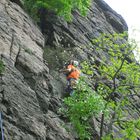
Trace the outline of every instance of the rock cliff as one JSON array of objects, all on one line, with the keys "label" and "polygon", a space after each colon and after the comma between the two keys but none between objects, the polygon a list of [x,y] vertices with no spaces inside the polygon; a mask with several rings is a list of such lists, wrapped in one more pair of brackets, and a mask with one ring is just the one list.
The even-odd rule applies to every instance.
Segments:
[{"label": "rock cliff", "polygon": [[4,73],[0,75],[0,111],[2,112],[4,124],[4,132],[5,140],[72,140],[76,139],[74,135],[65,129],[64,125],[69,125],[69,123],[65,124],[64,120],[59,115],[57,112],[61,104],[66,82],[64,76],[58,73],[58,69],[61,68],[65,61],[74,58],[78,60],[87,60],[94,61],[92,60],[103,61],[96,55],[96,51],[92,48],[90,50],[84,47],[91,44],[91,40],[96,37],[101,33],[110,33],[117,32],[119,33],[127,30],[127,26],[123,18],[114,11],[102,0],[94,0],[87,16],[88,17],[81,17],[77,11],[73,12],[73,21],[69,23],[51,13],[46,14],[45,32],[43,36],[39,28],[36,24],[22,8],[22,2],[19,0],[0,0],[0,56],[5,65],[5,69]]}]

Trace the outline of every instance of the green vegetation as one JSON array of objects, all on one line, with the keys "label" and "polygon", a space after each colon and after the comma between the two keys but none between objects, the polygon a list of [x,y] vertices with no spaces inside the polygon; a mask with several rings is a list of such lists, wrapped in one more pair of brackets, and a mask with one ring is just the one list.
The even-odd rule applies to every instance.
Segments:
[{"label": "green vegetation", "polygon": [[1,75],[4,70],[5,69],[4,64],[2,60],[0,60],[0,73]]},{"label": "green vegetation", "polygon": [[46,9],[54,11],[57,15],[64,17],[64,19],[68,20],[69,21],[71,20],[72,16],[72,12],[73,10],[78,9],[83,16],[86,15],[88,8],[91,2],[90,1],[92,0],[24,0],[24,5],[26,9],[33,17],[38,15],[38,12],[40,8],[46,8]]},{"label": "green vegetation", "polygon": [[[137,95],[139,91],[140,87],[139,88],[140,78],[140,65],[136,62],[134,58],[133,51],[136,46],[135,42],[131,42],[131,43],[124,41],[124,38],[128,38],[126,33],[122,34],[104,35],[103,35],[99,38],[95,40],[93,40],[93,44],[98,46],[98,51],[102,50],[103,51],[107,54],[108,54],[108,58],[104,59],[104,64],[100,64],[98,68],[99,73],[101,73],[101,76],[106,78],[106,79],[111,82],[109,84],[105,83],[99,83],[98,90],[98,94],[102,95],[107,102],[104,109],[108,109],[110,112],[109,121],[107,124],[108,125],[108,129],[106,133],[104,133],[104,127],[103,123],[108,121],[105,121],[104,112],[101,119],[102,125],[101,123],[100,137],[101,137],[105,134],[104,138],[101,139],[105,140],[114,139],[118,139],[113,131],[113,125],[117,127],[119,126],[122,129],[118,130],[118,134],[122,134],[122,138],[119,139],[123,140],[128,138],[132,140],[136,140],[140,135],[140,127],[139,123],[136,126],[136,122],[139,122],[140,122],[140,119],[134,120],[129,117],[128,119],[129,110],[132,105],[130,101],[132,101],[131,98]],[[131,116],[136,111],[134,110],[133,110]],[[108,64],[106,64],[107,62],[108,60]]]},{"label": "green vegetation", "polygon": [[32,50],[28,48],[26,48],[25,51],[26,52],[31,55],[33,55],[34,54]]},{"label": "green vegetation", "polygon": [[[136,116],[132,115],[137,111],[134,109],[130,110],[134,105],[132,98],[136,96],[140,89],[139,82],[140,84],[140,65],[136,62],[134,58],[133,51],[136,46],[135,42],[129,43],[123,39],[128,37],[126,33],[123,34],[102,35],[98,38],[93,40],[93,45],[96,49],[97,52],[104,52],[105,56],[101,55],[103,62],[98,65],[99,66],[93,65],[89,65],[89,62],[84,62],[82,71],[88,75],[93,75],[92,68],[96,68],[101,77],[107,80],[103,81],[102,80],[94,81],[98,84],[96,92],[92,90],[84,80],[80,81],[75,91],[73,96],[64,99],[64,102],[68,108],[64,109],[66,114],[75,128],[78,135],[81,140],[83,140],[87,138],[90,139],[90,132],[91,126],[90,128],[89,120],[93,117],[98,117],[99,113],[102,112],[100,128],[100,140],[126,140],[124,139],[133,140],[137,140],[137,137],[140,137],[140,118],[132,118]],[[120,128],[115,131],[113,127]],[[127,117],[131,114],[133,117]]]},{"label": "green vegetation", "polygon": [[65,114],[67,114],[67,118],[68,116],[70,120],[79,136],[81,140],[88,139],[90,138],[90,132],[89,132],[91,128],[90,123],[89,125],[89,121],[94,115],[94,117],[100,115],[98,114],[102,112],[103,108],[104,110],[105,103],[101,96],[96,94],[96,92],[91,89],[86,83],[83,77],[82,76],[78,84],[73,96],[64,99],[64,103],[66,104],[68,108],[65,110]]}]

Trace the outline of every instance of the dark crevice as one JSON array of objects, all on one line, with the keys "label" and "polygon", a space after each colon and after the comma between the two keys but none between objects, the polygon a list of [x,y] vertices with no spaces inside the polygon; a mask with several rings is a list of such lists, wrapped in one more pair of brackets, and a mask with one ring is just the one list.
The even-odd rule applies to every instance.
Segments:
[{"label": "dark crevice", "polygon": [[15,3],[21,7],[23,8],[23,4],[22,4],[21,0],[9,0],[14,3]]},{"label": "dark crevice", "polygon": [[37,94],[39,93],[36,92],[36,96],[40,107],[40,109],[45,115],[48,111],[49,104],[49,100],[48,98],[48,102],[40,95],[38,94],[40,94],[42,93]]},{"label": "dark crevice", "polygon": [[20,46],[19,49],[15,59],[15,67],[16,67],[18,60],[19,55],[21,51],[21,50]]},{"label": "dark crevice", "polygon": [[12,35],[10,48],[10,57],[11,59],[13,45],[14,43],[14,33],[12,31]]}]

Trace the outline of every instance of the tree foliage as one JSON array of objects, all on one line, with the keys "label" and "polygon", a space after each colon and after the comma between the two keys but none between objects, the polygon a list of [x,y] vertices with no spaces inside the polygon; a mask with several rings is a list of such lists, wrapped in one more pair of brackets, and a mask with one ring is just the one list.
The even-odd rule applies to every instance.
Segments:
[{"label": "tree foliage", "polygon": [[39,9],[42,8],[46,8],[46,9],[54,11],[57,15],[64,17],[64,19],[69,20],[67,21],[71,20],[72,16],[72,11],[76,9],[78,9],[80,11],[81,15],[85,16],[88,10],[88,8],[91,2],[91,0],[24,0],[24,4],[26,9],[32,16],[36,16],[38,12]]},{"label": "tree foliage", "polygon": [[67,110],[66,108],[65,113],[70,120],[74,127],[81,140],[88,139],[90,139],[90,135],[91,135],[90,131],[89,131],[91,127],[89,123],[89,121],[94,115],[94,117],[99,115],[103,110],[104,108],[105,102],[101,96],[96,94],[96,92],[94,91],[88,86],[83,77],[81,77],[76,89],[73,94],[73,96],[69,97],[64,99],[64,103],[67,105]]},{"label": "tree foliage", "polygon": [[[129,117],[128,118],[129,110],[132,106],[131,102],[129,102],[133,100],[131,98],[135,96],[139,93],[140,87],[139,85],[140,81],[140,65],[136,62],[134,56],[133,51],[137,45],[133,42],[128,42],[123,39],[127,38],[127,33],[122,33],[124,34],[103,35],[97,39],[93,40],[93,44],[98,46],[98,51],[105,51],[103,52],[107,54],[107,57],[103,59],[104,63],[101,63],[99,67],[98,68],[99,73],[101,73],[101,76],[106,78],[106,80],[110,82],[108,84],[104,82],[100,82],[98,86],[98,94],[102,95],[106,101],[107,101],[104,110],[108,109],[110,112],[110,121],[105,120],[104,116],[104,112],[101,120],[102,124],[102,126],[100,132],[100,134],[103,140],[108,140],[112,139],[121,140],[127,139],[136,140],[140,133],[140,126],[135,124],[137,121],[139,125],[139,123],[140,119],[133,120],[133,118]],[[113,130],[113,125],[120,128],[117,133],[122,137],[116,136],[117,135]],[[108,128],[107,132],[103,132],[104,130],[104,122],[108,122],[107,124]],[[132,117],[135,111],[134,109],[132,114],[131,113]]]},{"label": "tree foliage", "polygon": [[[106,55],[101,55],[102,61],[98,66],[92,64],[91,66],[89,62],[84,62],[82,65],[83,69],[82,71],[88,75],[93,75],[92,69],[96,67],[96,69],[100,74],[102,79],[103,77],[107,81],[101,81],[103,80],[96,81],[98,86],[95,92],[83,81],[78,84],[77,88],[74,93],[74,96],[65,99],[64,101],[67,106],[67,110],[66,113],[76,130],[79,135],[80,139],[84,140],[86,138],[90,138],[90,133],[87,133],[90,128],[89,119],[93,116],[98,118],[98,114],[102,112],[100,131],[100,140],[126,140],[124,139],[133,140],[137,140],[138,137],[140,137],[140,119],[132,115],[137,111],[134,108],[135,104],[132,99],[134,97],[139,93],[140,87],[139,85],[140,81],[140,66],[135,60],[134,56],[133,51],[136,46],[135,42],[129,42],[125,40],[128,34],[124,33],[122,34],[117,34],[109,35],[103,34],[98,38],[93,40],[93,45],[96,49],[97,52],[102,52]],[[115,132],[113,127],[119,128]],[[131,107],[133,109],[130,111]]]}]

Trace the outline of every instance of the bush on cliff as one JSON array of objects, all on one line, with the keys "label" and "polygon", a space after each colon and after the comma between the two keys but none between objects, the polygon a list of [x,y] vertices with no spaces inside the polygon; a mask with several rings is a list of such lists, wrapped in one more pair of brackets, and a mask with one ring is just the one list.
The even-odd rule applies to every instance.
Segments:
[{"label": "bush on cliff", "polygon": [[103,110],[105,106],[105,102],[102,97],[103,96],[97,95],[97,93],[96,92],[92,90],[86,82],[85,78],[83,77],[81,77],[78,84],[77,83],[77,87],[72,96],[64,99],[64,102],[67,107],[65,110],[65,113],[66,115],[70,120],[74,127],[76,131],[79,136],[80,140],[90,139],[91,135],[91,131],[90,118],[91,120],[94,115],[94,117],[98,117],[99,115]]},{"label": "bush on cliff", "polygon": [[91,0],[24,0],[24,5],[27,11],[33,16],[37,16],[38,12],[40,8],[43,8],[54,11],[57,15],[64,17],[64,19],[69,20],[67,21],[71,20],[72,16],[72,11],[76,9],[78,9],[83,16],[86,15],[88,8],[91,2]]},{"label": "bush on cliff", "polygon": [[86,138],[90,139],[91,134],[89,130],[90,130],[89,120],[93,117],[97,117],[102,111],[102,116],[97,119],[100,119],[100,131],[99,140],[123,140],[127,139],[132,140],[136,140],[140,135],[140,118],[133,115],[138,111],[133,109],[135,105],[133,101],[134,97],[138,95],[140,90],[140,85],[139,87],[140,79],[140,65],[135,60],[133,52],[136,46],[135,42],[129,42],[125,40],[128,34],[124,33],[122,34],[117,34],[109,35],[103,34],[98,38],[93,40],[93,47],[95,47],[97,53],[102,54],[106,54],[100,56],[103,60],[98,66],[95,64],[90,65],[90,62],[84,63],[83,70],[82,70],[85,74],[94,76],[94,74],[91,70],[95,68],[101,76],[101,80],[97,80],[93,79],[96,83],[96,91],[94,91],[90,88],[88,83],[82,81],[78,84],[73,96],[65,99],[64,102],[67,105],[66,114],[75,128],[78,134],[80,139],[83,140]]}]

